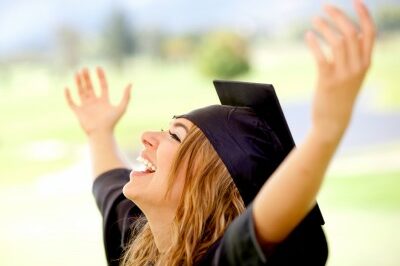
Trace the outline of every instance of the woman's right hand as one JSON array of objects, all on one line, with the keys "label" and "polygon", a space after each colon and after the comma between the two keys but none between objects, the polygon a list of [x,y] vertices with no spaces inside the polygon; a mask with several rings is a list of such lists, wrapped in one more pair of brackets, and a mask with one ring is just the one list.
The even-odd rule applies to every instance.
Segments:
[{"label": "woman's right hand", "polygon": [[82,128],[88,136],[100,132],[105,132],[112,133],[116,124],[125,112],[130,99],[131,85],[129,83],[124,92],[123,98],[117,106],[111,105],[108,92],[108,87],[105,75],[103,69],[97,66],[96,70],[100,85],[101,92],[98,97],[95,93],[94,88],[90,77],[89,70],[86,68],[75,74],[75,80],[81,105],[77,105],[72,99],[69,88],[65,88],[65,97],[69,106],[77,117]]}]

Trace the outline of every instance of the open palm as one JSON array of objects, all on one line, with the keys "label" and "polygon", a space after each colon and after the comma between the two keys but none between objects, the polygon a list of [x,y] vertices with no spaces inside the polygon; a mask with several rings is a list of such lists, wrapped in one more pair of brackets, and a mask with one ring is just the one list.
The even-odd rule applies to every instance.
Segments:
[{"label": "open palm", "polygon": [[65,88],[65,96],[68,104],[77,117],[82,128],[88,135],[98,132],[104,132],[102,131],[112,132],[116,124],[125,112],[130,99],[131,83],[126,88],[123,97],[119,104],[115,106],[110,103],[107,83],[103,69],[99,67],[96,70],[100,85],[101,92],[98,97],[95,93],[94,88],[90,76],[89,71],[86,67],[75,75],[75,79],[81,104],[77,105],[72,99],[69,88]]}]

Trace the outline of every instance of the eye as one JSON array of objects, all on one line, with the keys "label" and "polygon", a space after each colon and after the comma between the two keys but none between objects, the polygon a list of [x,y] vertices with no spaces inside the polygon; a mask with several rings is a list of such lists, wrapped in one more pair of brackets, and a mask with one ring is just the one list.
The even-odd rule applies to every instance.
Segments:
[{"label": "eye", "polygon": [[176,140],[176,141],[181,142],[181,141],[176,134],[171,133],[171,131],[168,131],[171,137]]}]

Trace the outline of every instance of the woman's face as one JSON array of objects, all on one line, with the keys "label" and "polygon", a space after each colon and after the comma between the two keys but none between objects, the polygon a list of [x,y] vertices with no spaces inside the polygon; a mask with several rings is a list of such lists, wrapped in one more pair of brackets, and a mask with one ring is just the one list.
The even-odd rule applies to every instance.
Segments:
[{"label": "woman's face", "polygon": [[168,178],[172,165],[173,160],[181,143],[186,136],[193,123],[184,118],[179,118],[171,120],[169,130],[164,131],[144,132],[141,139],[144,146],[141,157],[150,161],[156,168],[154,173],[144,173],[132,171],[130,175],[130,180],[123,188],[123,193],[127,198],[131,200],[146,213],[146,210],[155,210],[160,211],[161,209],[175,212],[181,196],[185,179],[186,165],[181,165],[180,169],[167,198],[164,198],[168,187]]}]

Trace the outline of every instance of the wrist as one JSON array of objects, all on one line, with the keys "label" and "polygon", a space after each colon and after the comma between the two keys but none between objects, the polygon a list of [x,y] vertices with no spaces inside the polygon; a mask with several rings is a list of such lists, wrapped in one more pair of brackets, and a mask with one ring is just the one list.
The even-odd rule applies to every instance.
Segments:
[{"label": "wrist", "polygon": [[114,135],[114,131],[113,129],[109,129],[103,128],[105,129],[101,129],[90,131],[92,132],[87,132],[87,137],[90,139],[94,139],[106,137],[109,137]]},{"label": "wrist", "polygon": [[323,145],[328,145],[337,146],[341,140],[344,134],[345,130],[345,128],[325,128],[323,129],[318,127],[312,126],[309,132],[310,137],[317,142],[322,144]]}]

